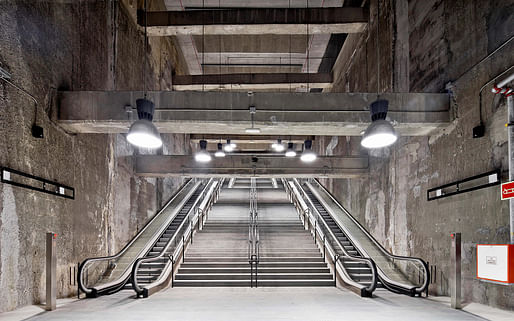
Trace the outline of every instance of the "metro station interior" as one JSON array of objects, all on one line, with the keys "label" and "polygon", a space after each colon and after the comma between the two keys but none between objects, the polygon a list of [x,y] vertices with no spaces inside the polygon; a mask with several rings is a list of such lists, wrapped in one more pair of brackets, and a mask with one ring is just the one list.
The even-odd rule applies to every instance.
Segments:
[{"label": "metro station interior", "polygon": [[2,0],[0,8],[0,320],[514,320],[514,0],[76,0]]}]

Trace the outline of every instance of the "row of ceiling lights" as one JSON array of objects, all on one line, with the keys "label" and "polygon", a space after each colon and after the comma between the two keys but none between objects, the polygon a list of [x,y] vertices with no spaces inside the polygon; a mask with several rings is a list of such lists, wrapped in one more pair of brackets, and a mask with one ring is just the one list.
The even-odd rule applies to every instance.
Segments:
[{"label": "row of ceiling lights", "polygon": [[[370,107],[371,118],[372,122],[366,130],[361,141],[361,145],[366,148],[382,148],[393,144],[397,139],[396,133],[391,123],[386,118],[388,107],[388,101],[379,99],[373,102]],[[153,148],[158,148],[162,146],[162,141],[159,133],[153,122],[154,104],[149,100],[144,98],[136,100],[138,117],[139,119],[132,124],[127,135],[127,140],[132,144],[140,147]],[[315,160],[315,155],[312,151],[312,140],[306,140],[304,144],[304,151],[302,154],[302,160],[311,161]],[[215,156],[220,157],[225,156],[223,149],[227,152],[231,152],[236,146],[228,140],[224,147],[219,143]],[[280,139],[279,140],[271,146],[275,151],[282,152],[285,148]],[[251,109],[252,119],[252,126],[249,131],[247,128],[247,133],[260,133],[259,129],[254,127],[254,122],[253,115],[256,111]],[[285,156],[290,157],[296,156],[292,143],[289,143]],[[200,147],[202,151],[202,142],[205,142],[203,150],[208,154],[206,150],[207,141],[200,141]],[[205,154],[201,159],[209,160]]]},{"label": "row of ceiling lights", "polygon": [[[295,157],[297,153],[294,148],[294,144],[291,142],[288,143],[287,151],[280,138],[277,142],[272,144],[272,149],[277,152],[283,152],[285,149],[286,151],[284,155],[287,157]],[[195,154],[195,160],[199,162],[209,162],[212,158],[210,154],[207,150],[207,140],[200,140],[199,144],[201,149]],[[304,145],[304,149],[301,156],[301,160],[305,162],[311,162],[315,160],[317,156],[312,149],[312,140],[305,140]],[[218,143],[216,152],[214,153],[215,157],[224,157],[226,156],[225,152],[231,152],[238,146],[234,143],[232,143],[230,139],[227,139],[227,143],[223,146],[223,143]]]}]

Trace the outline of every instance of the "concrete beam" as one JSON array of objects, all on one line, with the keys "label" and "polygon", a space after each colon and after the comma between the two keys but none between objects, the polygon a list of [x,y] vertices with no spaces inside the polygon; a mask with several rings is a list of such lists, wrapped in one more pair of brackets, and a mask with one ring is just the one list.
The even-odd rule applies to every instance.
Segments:
[{"label": "concrete beam", "polygon": [[[165,11],[148,12],[148,33],[152,36],[172,36],[184,34],[202,35],[225,34],[241,35],[284,34],[306,34],[308,29],[310,34],[351,33],[358,33],[363,32],[367,24],[369,16],[368,10],[364,8],[340,8],[244,8],[216,10]],[[145,11],[138,11],[138,25],[145,26]]]},{"label": "concrete beam", "polygon": [[[255,126],[261,128],[262,135],[327,135],[360,136],[370,123],[369,106],[378,96],[373,93],[253,93],[252,102],[246,93],[226,92],[192,92],[162,91],[160,92],[148,92],[148,99],[152,100],[156,106],[154,121],[161,133],[218,134],[245,134],[245,130],[250,124],[249,104],[253,103],[257,109],[255,116]],[[143,97],[143,92],[139,91],[79,91],[75,92],[59,92],[59,113],[57,122],[68,131],[84,133],[125,133],[136,116],[135,112],[127,114],[127,106],[136,106],[136,99]],[[429,135],[436,129],[446,127],[450,122],[448,94],[420,93],[384,93],[381,98],[389,100],[389,117],[399,134],[409,136],[420,136]]]},{"label": "concrete beam", "polygon": [[259,177],[315,177],[348,178],[362,177],[368,175],[368,157],[320,157],[312,163],[303,163],[299,157],[291,158],[271,156],[257,156],[258,162],[252,162],[252,156],[242,156],[232,155],[221,158],[214,158],[210,163],[199,163],[194,160],[194,156],[170,155],[137,155],[135,159],[135,171],[138,176],[161,177],[179,177],[183,176],[194,177],[224,177],[228,176]]},{"label": "concrete beam", "polygon": [[249,74],[229,74],[189,75],[178,75],[173,77],[173,88],[176,90],[188,90],[201,89],[203,85],[227,86],[236,85],[281,85],[285,88],[289,88],[289,84],[307,83],[314,84],[310,87],[325,88],[331,85],[332,81],[332,74],[324,73],[307,74],[305,73],[251,73]]}]

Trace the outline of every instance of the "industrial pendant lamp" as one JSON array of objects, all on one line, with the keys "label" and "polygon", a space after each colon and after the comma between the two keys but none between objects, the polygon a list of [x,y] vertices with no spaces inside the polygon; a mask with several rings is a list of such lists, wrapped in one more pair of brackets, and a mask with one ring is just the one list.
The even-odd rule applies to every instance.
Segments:
[{"label": "industrial pendant lamp", "polygon": [[304,145],[304,150],[301,156],[301,160],[305,162],[310,162],[314,161],[317,157],[317,156],[312,149],[312,140],[305,140]]},{"label": "industrial pendant lamp", "polygon": [[132,124],[127,135],[127,140],[132,144],[139,147],[154,148],[158,148],[162,146],[162,141],[159,133],[153,122],[152,124],[154,109],[154,104],[150,100],[144,99],[137,99],[136,101],[138,117],[139,119]]},{"label": "industrial pendant lamp", "polygon": [[226,143],[224,147],[224,150],[227,152],[232,152],[237,146],[234,142],[233,144],[229,138],[228,140],[227,138]]},{"label": "industrial pendant lamp", "polygon": [[217,151],[215,153],[215,157],[225,157],[225,151],[224,153],[222,143],[218,143],[217,146]]},{"label": "industrial pendant lamp", "polygon": [[283,152],[285,148],[283,144],[282,143],[281,139],[277,139],[277,142],[272,144],[272,148],[277,152]]},{"label": "industrial pendant lamp", "polygon": [[397,136],[393,127],[389,121],[385,120],[388,108],[388,100],[377,100],[371,104],[370,109],[372,122],[365,132],[361,141],[361,145],[366,148],[380,148],[389,146],[396,142]]},{"label": "industrial pendant lamp", "polygon": [[361,144],[363,147],[372,149],[386,147],[391,145],[396,142],[397,136],[392,124],[388,121],[386,119],[388,108],[388,101],[386,100],[380,99],[380,93],[379,89],[380,81],[380,55],[378,37],[379,39],[379,11],[380,7],[378,2],[376,23],[377,25],[376,39],[377,53],[377,100],[370,105],[371,118],[372,122],[366,130],[361,140]]},{"label": "industrial pendant lamp", "polygon": [[296,151],[294,149],[294,144],[291,142],[288,143],[288,148],[285,154],[286,157],[295,157],[296,155]]},{"label": "industrial pendant lamp", "polygon": [[207,141],[205,140],[200,140],[199,144],[200,146],[200,150],[196,153],[195,158],[196,161],[204,163],[207,162],[211,161],[211,156],[206,149],[207,149]]},{"label": "industrial pendant lamp", "polygon": [[[155,107],[153,102],[147,99],[146,78],[146,67],[147,45],[148,41],[147,32],[147,19],[145,19],[145,34],[144,38],[145,44],[145,60],[143,66],[144,98],[136,100],[137,111],[138,115],[138,120],[133,123],[128,131],[127,138],[128,142],[138,147],[153,148],[158,148],[162,146],[162,141],[159,132],[153,123],[152,123]],[[145,16],[147,13],[147,4],[145,0]]]},{"label": "industrial pendant lamp", "polygon": [[258,128],[254,127],[254,116],[256,112],[256,110],[255,106],[250,106],[251,123],[251,127],[245,129],[245,132],[249,134],[258,134],[261,132],[260,128]]}]

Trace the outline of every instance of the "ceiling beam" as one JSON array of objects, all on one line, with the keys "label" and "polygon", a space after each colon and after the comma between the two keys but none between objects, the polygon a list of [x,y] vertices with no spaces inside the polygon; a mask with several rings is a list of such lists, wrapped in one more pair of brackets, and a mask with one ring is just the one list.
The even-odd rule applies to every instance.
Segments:
[{"label": "ceiling beam", "polygon": [[[155,103],[154,122],[161,133],[218,134],[245,134],[245,130],[250,124],[249,104],[256,106],[255,127],[261,128],[262,135],[329,135],[360,136],[370,123],[369,106],[378,96],[374,93],[255,93],[249,98],[247,93],[229,92],[211,92],[149,91],[147,97]],[[137,117],[134,108],[136,99],[143,97],[143,91],[72,91],[59,93],[59,113],[56,120],[62,127],[71,132],[90,133],[126,133],[130,125]],[[399,135],[422,136],[429,135],[437,129],[444,128],[450,124],[449,101],[449,94],[429,93],[383,93],[380,98],[389,100],[388,118],[392,121]]]},{"label": "ceiling beam", "polygon": [[[169,11],[161,11],[147,12],[147,29],[150,36],[172,36],[184,34],[200,35],[229,34],[237,35],[290,34],[307,34],[307,28],[309,34],[352,33],[358,33],[363,32],[367,24],[369,17],[368,9],[364,8],[340,8],[243,8],[215,10]],[[145,26],[145,11],[138,11],[138,25]]]},{"label": "ceiling beam", "polygon": [[313,163],[303,163],[299,157],[291,158],[271,156],[258,156],[256,162],[252,161],[252,156],[247,155],[243,156],[232,155],[221,158],[214,158],[210,163],[199,163],[194,160],[194,156],[170,155],[136,155],[135,160],[135,169],[136,175],[154,177],[179,177],[183,176],[194,177],[224,177],[228,176],[265,177],[320,177],[343,178],[354,178],[368,175],[368,157],[318,157]]},{"label": "ceiling beam", "polygon": [[274,136],[266,135],[227,135],[201,134],[190,134],[190,142],[197,144],[201,140],[205,140],[209,143],[215,144],[219,142],[226,143],[226,139],[230,139],[234,143],[251,144],[255,143],[260,144],[271,144],[277,142],[277,139],[281,139],[284,144],[291,142],[298,144],[302,143],[306,140],[315,140],[315,136],[284,135],[280,136],[272,135]]},{"label": "ceiling beam", "polygon": [[173,77],[173,89],[178,90],[187,90],[202,89],[202,85],[215,85],[214,87],[224,86],[229,87],[236,84],[239,88],[242,85],[278,85],[274,87],[281,85],[285,88],[288,88],[290,84],[312,84],[312,87],[321,88],[325,88],[331,85],[332,81],[332,77],[330,73],[316,73],[312,74],[300,73],[251,73],[247,74],[223,74],[189,75],[177,75]]}]

